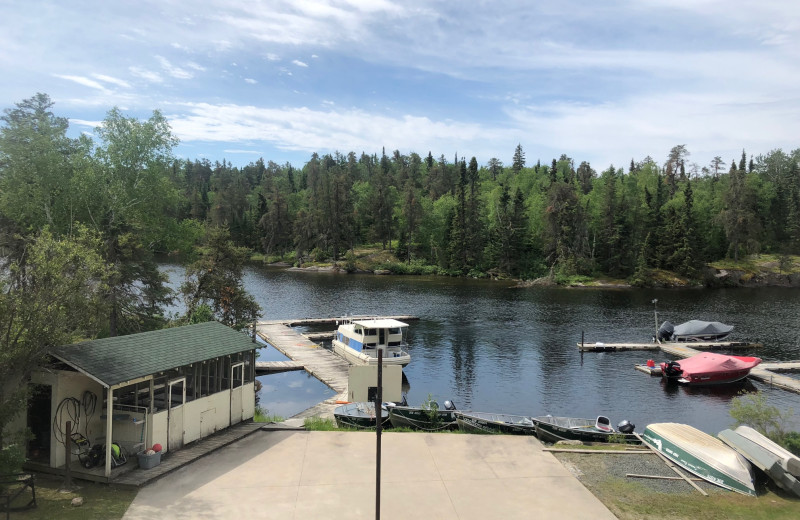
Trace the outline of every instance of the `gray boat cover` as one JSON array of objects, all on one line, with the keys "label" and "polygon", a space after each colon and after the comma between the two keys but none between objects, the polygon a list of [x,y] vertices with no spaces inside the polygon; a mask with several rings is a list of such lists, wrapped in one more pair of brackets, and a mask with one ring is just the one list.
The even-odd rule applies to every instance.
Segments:
[{"label": "gray boat cover", "polygon": [[729,334],[735,327],[718,322],[709,322],[697,320],[691,320],[674,327],[674,337],[699,336]]}]

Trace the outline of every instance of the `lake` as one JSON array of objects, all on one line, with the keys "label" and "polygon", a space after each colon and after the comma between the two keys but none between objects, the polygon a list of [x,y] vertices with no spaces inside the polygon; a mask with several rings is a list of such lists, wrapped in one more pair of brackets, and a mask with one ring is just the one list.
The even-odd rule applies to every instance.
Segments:
[{"label": "lake", "polygon": [[[409,326],[411,363],[403,370],[408,380],[408,403],[421,404],[430,394],[440,402],[450,398],[458,408],[528,415],[560,415],[578,417],[609,416],[614,424],[626,419],[637,425],[638,432],[651,422],[683,422],[713,434],[731,425],[729,405],[740,390],[764,389],[770,405],[797,412],[788,423],[791,428],[800,431],[800,396],[752,381],[732,386],[696,389],[663,384],[662,380],[636,371],[633,367],[652,357],[657,363],[671,358],[659,352],[580,353],[576,346],[583,331],[587,342],[651,341],[655,327],[653,299],[658,299],[658,323],[668,320],[676,324],[693,319],[719,321],[736,326],[730,339],[763,342],[763,348],[739,354],[760,356],[766,361],[800,359],[800,292],[785,288],[676,290],[515,287],[510,282],[433,277],[356,275],[295,271],[267,267],[247,268],[244,283],[263,308],[263,319],[340,316],[347,314],[408,314],[421,317]],[[258,377],[262,381],[261,404],[272,413],[289,416],[335,394],[304,371]],[[180,283],[182,268],[165,265],[174,286]],[[286,359],[271,348],[262,350],[261,359]]]}]

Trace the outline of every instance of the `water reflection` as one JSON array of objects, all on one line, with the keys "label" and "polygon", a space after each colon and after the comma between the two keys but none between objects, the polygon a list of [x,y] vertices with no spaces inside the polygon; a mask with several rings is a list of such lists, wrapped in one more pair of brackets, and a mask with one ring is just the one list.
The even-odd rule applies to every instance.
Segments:
[{"label": "water reflection", "polygon": [[[432,277],[408,277],[311,273],[265,268],[247,268],[244,283],[264,309],[264,319],[331,316],[347,314],[414,314],[422,319],[411,323],[409,339],[412,362],[406,369],[409,402],[423,402],[429,394],[455,400],[460,408],[532,415],[548,414],[593,417],[602,413],[616,422],[626,418],[639,425],[665,421],[685,422],[712,433],[730,426],[729,406],[737,391],[663,387],[660,379],[635,371],[633,366],[652,358],[661,363],[670,357],[660,352],[617,352],[580,354],[576,346],[583,330],[586,342],[650,341],[655,329],[652,298],[658,298],[659,322],[667,319],[677,324],[695,318],[735,324],[733,339],[762,340],[765,348],[740,354],[761,356],[765,361],[800,359],[800,301],[797,290],[777,288],[722,290],[613,290],[595,289],[513,288],[511,283]],[[783,409],[795,409],[794,423],[800,421],[800,396],[751,382],[743,389],[764,389],[771,404]],[[294,399],[294,389],[287,389],[286,400]]]}]

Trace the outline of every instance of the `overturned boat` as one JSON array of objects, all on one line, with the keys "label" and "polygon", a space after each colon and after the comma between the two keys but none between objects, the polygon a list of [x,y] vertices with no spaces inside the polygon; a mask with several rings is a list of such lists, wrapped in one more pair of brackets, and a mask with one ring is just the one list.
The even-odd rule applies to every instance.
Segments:
[{"label": "overturned boat", "polygon": [[720,440],[688,425],[676,423],[655,423],[647,426],[642,436],[643,441],[676,464],[707,481],[727,489],[746,495],[755,496],[752,467],[745,458]]},{"label": "overturned boat", "polygon": [[718,322],[710,322],[698,320],[692,320],[676,326],[667,320],[658,328],[658,337],[659,341],[691,342],[706,341],[710,342],[724,340],[733,330],[735,327]]},{"label": "overturned boat", "polygon": [[726,355],[709,352],[704,352],[679,361],[673,361],[661,363],[662,376],[668,379],[692,386],[725,384],[742,380],[748,376],[751,369],[761,363],[761,358],[755,357]]},{"label": "overturned boat", "polygon": [[[781,488],[792,493],[796,496],[800,496],[800,483],[797,479],[788,469],[788,459],[783,455],[767,447],[767,443],[774,443],[751,428],[741,426],[735,430],[723,430],[717,435],[720,439],[744,457],[752,464],[767,475]],[[744,427],[748,430],[739,430]],[[779,446],[775,446],[782,450]]]}]

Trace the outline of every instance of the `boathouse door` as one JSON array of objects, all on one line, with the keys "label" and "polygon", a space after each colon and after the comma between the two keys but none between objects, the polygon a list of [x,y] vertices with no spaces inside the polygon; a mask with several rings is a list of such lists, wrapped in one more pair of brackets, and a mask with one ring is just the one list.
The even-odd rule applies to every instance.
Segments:
[{"label": "boathouse door", "polygon": [[182,448],[184,443],[184,407],[186,396],[186,378],[181,378],[168,383],[168,401],[169,399],[167,436],[168,442],[167,451],[173,451]]},{"label": "boathouse door", "polygon": [[244,374],[244,363],[240,362],[231,365],[231,386],[230,409],[230,425],[241,422],[243,417],[243,396]]}]

